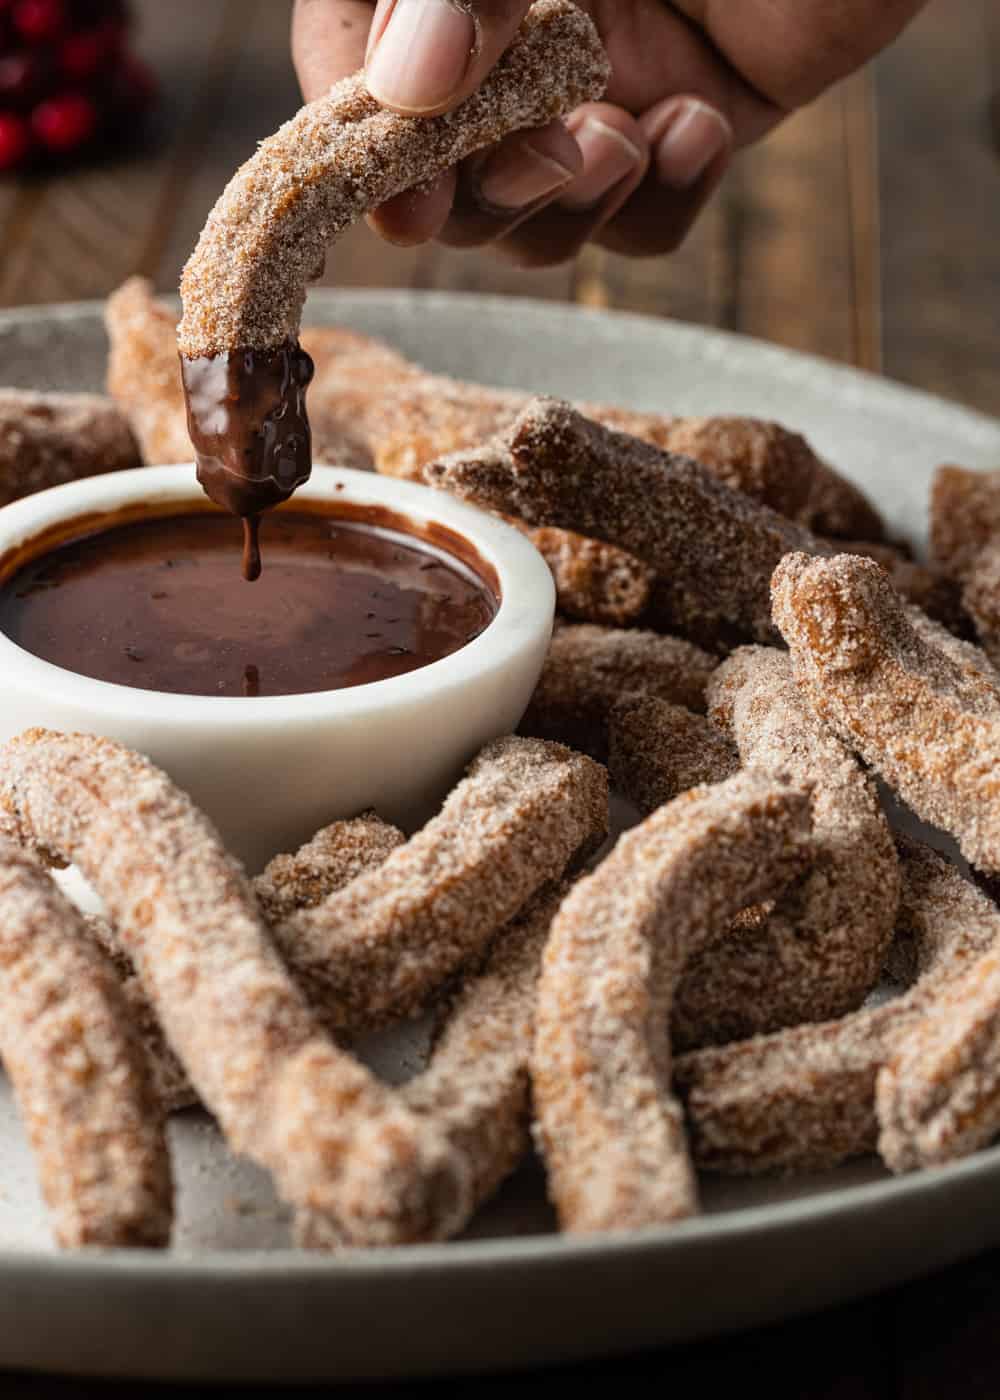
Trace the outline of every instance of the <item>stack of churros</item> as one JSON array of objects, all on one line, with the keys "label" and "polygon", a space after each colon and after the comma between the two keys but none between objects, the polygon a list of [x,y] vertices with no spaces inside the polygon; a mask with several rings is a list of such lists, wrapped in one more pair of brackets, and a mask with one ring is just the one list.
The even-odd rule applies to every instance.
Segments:
[{"label": "stack of churros", "polygon": [[[32,729],[0,749],[0,953],[5,971],[0,1046],[62,1247],[167,1245],[173,1204],[165,1116],[195,1102],[213,1113],[230,1147],[270,1172],[305,1248],[386,1247],[454,1237],[529,1152],[539,1151],[562,1230],[659,1229],[698,1210],[698,1172],[808,1171],[876,1151],[892,1172],[937,1166],[987,1145],[1000,1131],[1000,910],[953,862],[890,831],[876,776],[926,822],[948,834],[983,881],[1000,877],[1000,478],[942,467],[933,493],[933,563],[915,563],[862,494],[789,429],[757,419],[693,418],[539,398],[431,375],[390,347],[341,328],[304,333],[317,370],[311,399],[318,457],[427,482],[506,518],[535,542],[555,578],[559,613],[549,655],[519,732],[487,745],[429,823],[408,837],[370,812],[334,824],[249,882],[201,811],[143,756],[104,739]],[[0,391],[0,502],[82,474],[190,457],[177,358],[273,344],[296,335],[305,287],[329,239],[367,208],[507,132],[545,120],[600,92],[607,69],[595,31],[569,0],[541,0],[484,92],[450,116],[417,123],[378,110],[357,78],[339,86],[265,144],[226,190],[185,273],[183,329],[143,281],[131,280],[109,300],[109,400]],[[426,1065],[404,1085],[383,1083],[353,1050],[358,1034],[428,1012],[437,1030]],[[105,900],[106,918],[85,920],[60,895],[45,867],[75,863]],[[637,820],[608,853],[609,779]]]}]

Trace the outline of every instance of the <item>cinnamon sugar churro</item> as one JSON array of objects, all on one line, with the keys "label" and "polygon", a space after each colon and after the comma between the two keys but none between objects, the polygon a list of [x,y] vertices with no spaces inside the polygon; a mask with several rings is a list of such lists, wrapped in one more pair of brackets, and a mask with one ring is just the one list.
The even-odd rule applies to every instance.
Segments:
[{"label": "cinnamon sugar churro", "polygon": [[[262,914],[269,925],[291,916],[296,910],[311,908],[358,876],[382,863],[389,853],[405,842],[404,834],[371,812],[354,819],[335,822],[322,830],[294,854],[278,854],[251,884]],[[122,985],[122,991],[138,1029],[145,1049],[154,1089],[165,1113],[171,1113],[197,1103],[197,1095],[176,1055],[168,1045],[140,978],[112,926],[102,919],[87,919],[90,930],[115,963]],[[313,1008],[322,1021],[323,1006]]]},{"label": "cinnamon sugar churro", "polygon": [[1000,664],[1000,472],[977,472],[954,466],[941,466],[935,475],[931,499],[931,542],[934,559],[960,585],[963,604],[974,622],[982,644],[995,663]]},{"label": "cinnamon sugar churro", "polygon": [[654,577],[653,571],[627,552],[600,541],[589,539],[574,532],[552,528],[533,528],[508,515],[507,521],[526,535],[548,564],[556,587],[556,607],[560,614],[581,621],[624,628],[637,621],[648,607]]},{"label": "cinnamon sugar churro", "polygon": [[9,841],[0,839],[0,963],[3,971],[0,1051],[35,1157],[56,1237],[61,1247],[156,1247],[168,1244],[172,1218],[172,1185],[169,1154],[159,1109],[148,1080],[142,1048],[123,999],[113,967],[89,935],[81,915],[66,900],[43,869]]},{"label": "cinnamon sugar churro", "polygon": [[431,179],[479,149],[518,129],[536,127],[603,93],[610,70],[594,24],[568,0],[539,0],[481,88],[450,114],[417,120],[386,111],[368,94],[362,73],[341,81],[265,141],[232,180],[212,212],[181,280],[184,313],[179,329],[179,349],[188,358],[222,354],[244,347],[264,351],[296,340],[306,285],[320,273],[329,244],[355,220],[399,193]]},{"label": "cinnamon sugar churro", "polygon": [[1000,781],[1000,694],[985,657],[979,665],[972,649],[900,602],[884,572],[875,562],[851,556],[815,560],[795,553],[784,558],[774,577],[775,620],[789,646],[796,677],[809,703],[822,720],[897,790],[919,817],[953,834],[967,859],[987,874],[1000,873],[1000,821],[997,816]]},{"label": "cinnamon sugar churro", "polygon": [[[297,1207],[334,1217],[339,1237],[419,1239],[434,1222],[464,1209],[466,1183],[463,1169],[433,1125],[408,1112],[372,1074],[324,1035],[271,945],[248,884],[207,821],[158,769],[142,758],[105,739],[34,730],[3,746],[0,768],[0,832],[78,866],[101,896],[145,987],[156,1016],[202,1100],[218,1119],[231,1147],[269,1168],[283,1197]],[[419,1186],[403,1192],[392,1189],[397,1176],[414,1171],[414,1159],[422,1161]]]},{"label": "cinnamon sugar churro", "polygon": [[670,1050],[666,1033],[674,986],[688,956],[746,907],[775,894],[803,868],[809,824],[809,797],[783,782],[744,772],[715,787],[691,790],[624,836],[597,870],[574,887],[554,920],[539,987],[532,1085],[550,1192],[564,1229],[578,1231],[649,1226],[689,1215],[697,1209],[696,1187],[686,1147],[682,1111],[670,1093]]},{"label": "cinnamon sugar churro", "polygon": [[636,629],[621,630],[580,624],[558,627],[553,636],[542,674],[520,728],[522,733],[563,743],[605,762],[608,752],[608,721],[613,705],[628,691],[654,695],[697,711],[705,709],[705,689],[717,659],[682,639]]},{"label": "cinnamon sugar churro", "polygon": [[814,715],[797,690],[786,654],[758,647],[737,650],[716,672],[709,685],[710,715],[734,737],[744,766],[776,776],[782,775],[812,795],[811,867],[803,880],[789,889],[760,927],[720,941],[690,959],[674,1010],[672,1033],[679,1048],[731,1040],[803,1022],[832,1019],[857,1008],[876,984],[892,936],[899,899],[899,871],[894,844],[874,788],[851,753]]},{"label": "cinnamon sugar churro", "polygon": [[92,394],[47,393],[0,387],[0,506],[47,488],[81,478],[141,466],[138,448],[126,421],[111,401]]},{"label": "cinnamon sugar churro", "polygon": [[[469,1184],[466,1219],[484,1203],[522,1159],[530,1145],[529,1065],[532,1042],[536,990],[544,944],[564,887],[542,891],[497,937],[482,971],[465,981],[439,1034],[427,1067],[397,1092],[410,1110],[441,1128],[454,1152],[466,1163]],[[328,1219],[303,1215],[296,1220],[298,1239],[307,1244],[331,1247]],[[454,1215],[447,1221],[448,1232],[454,1234],[466,1221]]]},{"label": "cinnamon sugar churro", "polygon": [[311,909],[299,911],[274,927],[275,940],[295,971],[323,1005],[329,1023],[345,1029],[373,1026],[418,1013],[446,978],[484,950],[494,935],[548,882],[561,878],[568,864],[598,848],[608,832],[607,772],[588,758],[558,745],[527,738],[506,738],[486,746],[448,798],[439,814],[379,866]]},{"label": "cinnamon sugar churro", "polygon": [[645,816],[691,788],[723,781],[740,769],[740,758],[735,746],[719,727],[704,716],[650,694],[632,693],[616,702],[609,716],[609,772],[614,786]]},{"label": "cinnamon sugar churro", "polygon": [[486,507],[514,514],[532,523],[572,529],[628,550],[656,570],[664,593],[659,602],[671,624],[697,641],[712,643],[731,635],[773,640],[768,582],[776,564],[790,550],[823,555],[827,548],[806,531],[722,485],[693,460],[664,454],[640,440],[600,427],[558,400],[536,399],[523,411],[509,432],[476,452],[442,458],[427,467],[426,480]]},{"label": "cinnamon sugar churro", "polygon": [[[906,960],[913,962],[917,980],[903,995],[832,1022],[801,1026],[729,1045],[695,1051],[677,1059],[674,1083],[686,1105],[694,1159],[706,1169],[735,1174],[828,1168],[875,1149],[879,1139],[875,1086],[883,1067],[893,1063],[901,1047],[918,1044],[922,1026],[953,1024],[954,1000],[964,976],[992,963],[1000,946],[1000,912],[942,856],[912,841],[899,843],[903,878],[897,938],[906,943]],[[879,1082],[879,1105],[884,1123],[882,1147],[891,1166],[904,1165],[911,1150],[888,1105],[900,1092],[898,1079]],[[908,1087],[920,1084],[924,1071],[915,1063]],[[962,1085],[961,1066],[954,1062],[956,1088]]]}]

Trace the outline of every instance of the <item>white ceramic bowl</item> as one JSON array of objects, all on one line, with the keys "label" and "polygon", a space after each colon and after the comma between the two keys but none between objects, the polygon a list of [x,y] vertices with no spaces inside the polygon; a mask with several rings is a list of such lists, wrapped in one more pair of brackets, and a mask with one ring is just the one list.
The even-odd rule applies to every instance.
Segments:
[{"label": "white ceramic bowl", "polygon": [[[437,524],[464,537],[499,580],[500,606],[494,621],[477,639],[457,652],[415,672],[355,688],[284,697],[243,698],[184,696],[124,687],[75,674],[36,657],[0,634],[0,741],[34,725],[111,737],[152,757],[212,817],[229,847],[255,872],[277,851],[293,849],[326,822],[371,808],[409,829],[423,821],[482,744],[517,727],[538,678],[553,625],[554,590],[549,570],[533,546],[515,530],[480,511],[423,486],[342,468],[318,467],[296,498],[376,505],[403,514],[420,529]],[[0,564],[10,551],[64,522],[86,515],[100,528],[100,517],[143,502],[184,504],[202,499],[192,466],[150,468],[91,478],[40,493],[0,509]]]}]

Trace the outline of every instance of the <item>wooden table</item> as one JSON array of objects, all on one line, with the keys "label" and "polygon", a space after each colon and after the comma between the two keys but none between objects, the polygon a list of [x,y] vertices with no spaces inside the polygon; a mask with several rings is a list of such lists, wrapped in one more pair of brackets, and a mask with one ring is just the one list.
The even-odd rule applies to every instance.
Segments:
[{"label": "wooden table", "polygon": [[[572,267],[527,274],[478,253],[387,249],[361,229],[344,240],[330,261],[327,281],[341,285],[411,286],[511,293],[661,314],[749,333],[888,375],[1000,415],[1000,366],[995,325],[1000,307],[1000,7],[995,0],[933,0],[919,21],[872,70],[842,85],[738,162],[685,248],[669,260],[631,262],[591,249]],[[287,0],[142,0],[143,48],[160,73],[165,95],[151,138],[129,157],[47,181],[0,185],[0,305],[103,296],[129,274],[140,271],[170,290],[218,192],[236,165],[296,107],[296,91],[287,56]],[[680,1384],[703,1394],[759,1381],[778,1400],[930,1400],[1000,1394],[1000,1252],[873,1300],[752,1334],[661,1354],[576,1368],[563,1376],[663,1392]],[[156,1388],[0,1376],[3,1400],[154,1394]],[[549,1390],[555,1377],[434,1383],[438,1397]]]}]

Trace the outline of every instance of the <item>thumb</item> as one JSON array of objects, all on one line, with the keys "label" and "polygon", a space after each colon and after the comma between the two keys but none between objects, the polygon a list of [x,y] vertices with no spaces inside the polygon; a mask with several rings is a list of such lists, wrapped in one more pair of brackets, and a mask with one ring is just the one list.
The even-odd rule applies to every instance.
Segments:
[{"label": "thumb", "polygon": [[407,115],[434,115],[451,109],[475,91],[503,53],[531,5],[531,0],[379,0],[369,41],[365,76],[370,93],[384,106]]}]

